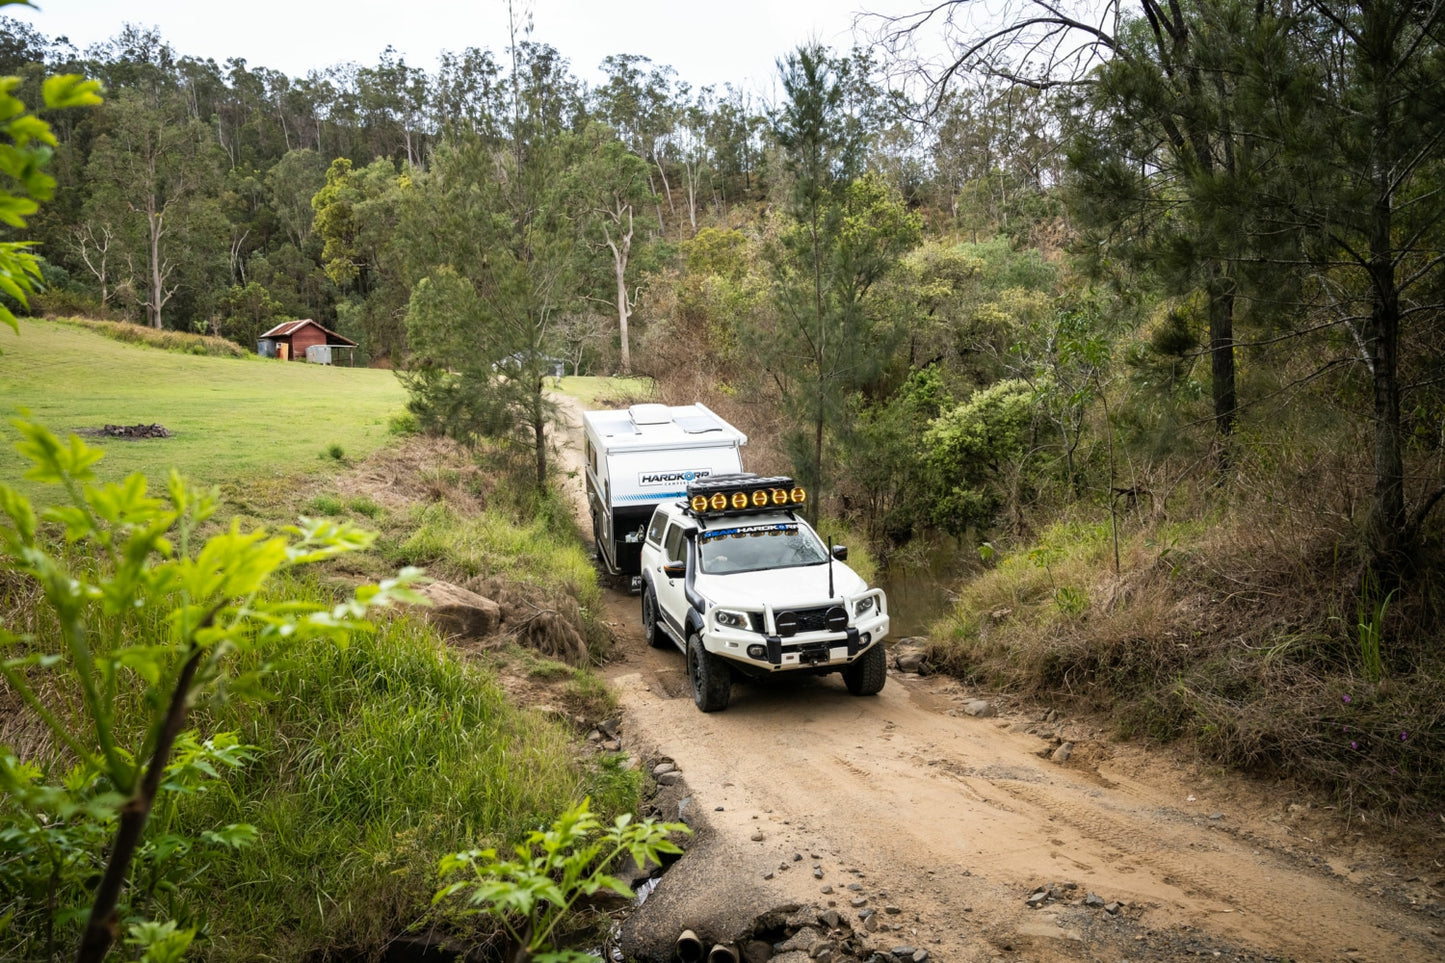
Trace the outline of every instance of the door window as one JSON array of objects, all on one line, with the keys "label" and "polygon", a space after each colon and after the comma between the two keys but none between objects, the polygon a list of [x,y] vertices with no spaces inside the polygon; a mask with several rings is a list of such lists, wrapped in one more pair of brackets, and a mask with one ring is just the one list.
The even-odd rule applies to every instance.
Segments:
[{"label": "door window", "polygon": [[672,523],[667,532],[664,544],[664,555],[667,562],[679,562],[683,560],[682,544],[683,538],[683,527]]},{"label": "door window", "polygon": [[646,538],[649,543],[655,546],[661,546],[663,533],[667,520],[667,514],[665,510],[659,508],[653,515],[648,528]]}]

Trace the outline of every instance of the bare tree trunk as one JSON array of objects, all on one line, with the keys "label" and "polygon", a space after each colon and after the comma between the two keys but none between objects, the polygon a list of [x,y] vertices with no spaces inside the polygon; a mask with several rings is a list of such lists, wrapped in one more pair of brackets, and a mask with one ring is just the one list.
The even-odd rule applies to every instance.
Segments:
[{"label": "bare tree trunk", "polygon": [[684,169],[687,181],[686,186],[689,218],[692,235],[696,236],[697,231],[697,191],[699,172],[694,164],[684,163]]},{"label": "bare tree trunk", "polygon": [[669,211],[675,213],[675,205],[671,193],[665,170],[660,152],[654,151],[654,160],[658,169],[663,185],[663,192],[667,198],[669,203]]},{"label": "bare tree trunk", "polygon": [[[113,237],[109,224],[101,224],[101,238],[96,238],[94,227],[88,223],[74,228],[73,233],[81,258],[91,272],[96,277],[101,289],[101,307],[107,307],[109,295],[108,282],[108,256]],[[92,260],[92,248],[95,256]]]},{"label": "bare tree trunk", "polygon": [[162,304],[163,277],[161,267],[160,241],[164,233],[164,212],[155,212],[153,198],[148,213],[148,221],[150,240],[150,280],[151,296],[147,305],[148,314],[151,326],[158,330],[162,328],[161,308]]},{"label": "bare tree trunk", "polygon": [[241,258],[241,249],[246,237],[250,234],[248,229],[240,237],[233,240],[230,246],[230,262],[233,284],[244,286],[246,282],[244,262]]},{"label": "bare tree trunk", "polygon": [[656,183],[649,169],[648,179],[649,183],[649,190],[654,198],[654,202],[657,218],[659,237],[666,237],[665,224],[656,187]]},{"label": "bare tree trunk", "polygon": [[[615,242],[604,224],[603,229],[606,242],[613,255],[616,286],[616,303],[619,321],[620,339],[620,370],[623,375],[630,375],[629,320],[632,306],[627,294],[625,275],[633,233],[633,221],[631,205],[619,201],[615,213],[615,218],[619,226],[619,237]],[[621,220],[624,213],[627,219],[627,228],[625,234],[621,232]]]}]

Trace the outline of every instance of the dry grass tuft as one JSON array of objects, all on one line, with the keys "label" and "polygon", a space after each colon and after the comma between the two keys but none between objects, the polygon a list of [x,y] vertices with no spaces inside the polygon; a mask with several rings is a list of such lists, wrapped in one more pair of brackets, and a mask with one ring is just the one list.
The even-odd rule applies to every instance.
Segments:
[{"label": "dry grass tuft", "polygon": [[204,356],[238,358],[256,357],[254,352],[223,338],[172,330],[157,329],[128,322],[96,321],[76,318],[57,318],[61,322],[94,331],[114,340],[163,350]]}]

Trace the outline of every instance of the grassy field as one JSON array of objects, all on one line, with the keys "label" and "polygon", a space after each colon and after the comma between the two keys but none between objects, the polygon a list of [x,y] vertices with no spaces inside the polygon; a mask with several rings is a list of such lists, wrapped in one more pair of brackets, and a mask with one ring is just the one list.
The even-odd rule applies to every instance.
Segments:
[{"label": "grassy field", "polygon": [[[334,461],[333,449],[349,459],[363,456],[385,443],[389,417],[403,409],[406,394],[390,371],[267,361],[198,357],[121,343],[75,327],[52,322],[24,320],[18,337],[0,328],[0,412],[8,420],[22,408],[59,435],[95,429],[107,424],[161,423],[174,434],[170,438],[145,440],[87,439],[107,452],[98,470],[108,480],[141,470],[160,483],[171,466],[196,479],[213,483],[302,474]],[[0,477],[15,484],[23,467],[10,442],[15,436],[6,425],[0,451]]]}]

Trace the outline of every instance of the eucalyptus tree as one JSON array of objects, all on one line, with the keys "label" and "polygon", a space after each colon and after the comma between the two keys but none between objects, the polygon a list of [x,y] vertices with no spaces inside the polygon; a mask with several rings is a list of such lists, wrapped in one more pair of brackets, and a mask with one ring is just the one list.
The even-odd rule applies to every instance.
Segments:
[{"label": "eucalyptus tree", "polygon": [[372,357],[396,359],[404,355],[406,340],[402,317],[408,282],[395,241],[408,177],[399,173],[391,160],[382,157],[357,170],[347,158],[336,158],[326,172],[324,184],[311,200],[314,213],[313,230],[322,241],[321,262],[327,277],[342,290],[346,298],[336,305],[341,332],[362,342]]},{"label": "eucalyptus tree", "polygon": [[636,293],[629,293],[629,266],[633,259],[635,237],[641,247],[647,236],[637,237],[634,214],[636,207],[653,199],[648,183],[648,170],[645,162],[625,148],[605,125],[592,124],[582,133],[580,148],[568,174],[576,183],[579,199],[590,198],[591,210],[584,213],[583,224],[595,247],[606,249],[612,284],[611,304],[615,307],[620,348],[620,372],[626,376],[632,373],[630,348],[629,323],[636,303]]},{"label": "eucalyptus tree", "polygon": [[389,45],[384,49],[376,66],[359,68],[355,75],[361,119],[376,155],[395,158],[411,167],[419,167],[424,164],[428,143],[427,116],[431,82],[425,71],[410,65]]},{"label": "eucalyptus tree", "polygon": [[706,185],[712,178],[713,168],[707,134],[710,117],[715,107],[716,99],[712,87],[702,87],[691,101],[683,105],[677,129],[677,143],[691,236],[695,236],[698,230],[698,214]]},{"label": "eucalyptus tree", "polygon": [[469,47],[459,53],[448,51],[442,53],[438,72],[432,87],[432,111],[439,131],[469,131],[493,140],[501,139],[503,121],[510,112],[506,105],[502,69],[489,49]]},{"label": "eucalyptus tree", "polygon": [[87,223],[112,232],[118,243],[118,258],[150,326],[162,328],[164,312],[188,272],[198,287],[205,283],[197,273],[206,269],[205,260],[224,258],[227,230],[218,221],[215,205],[221,182],[221,154],[208,126],[197,120],[188,120],[176,95],[163,89],[125,88],[116,91],[100,111],[100,133],[87,163],[86,176],[92,194],[87,206]]},{"label": "eucalyptus tree", "polygon": [[757,187],[756,170],[762,148],[762,134],[768,124],[763,112],[753,106],[750,95],[725,83],[723,93],[714,103],[708,116],[705,136],[709,155],[718,178],[717,206],[722,209],[731,200],[748,198]]},{"label": "eucalyptus tree", "polygon": [[325,185],[328,165],[323,157],[313,149],[291,149],[272,165],[266,175],[266,184],[270,192],[269,202],[287,239],[300,250],[312,236],[315,214],[311,200]]},{"label": "eucalyptus tree", "polygon": [[650,186],[655,197],[659,233],[667,233],[661,205],[666,199],[670,211],[675,210],[667,168],[674,146],[675,130],[685,110],[686,88],[676,90],[676,72],[671,66],[655,65],[648,57],[632,54],[606,56],[601,66],[608,80],[596,90],[594,96],[597,111],[617,132],[623,143],[655,169],[656,179],[649,170]]}]

